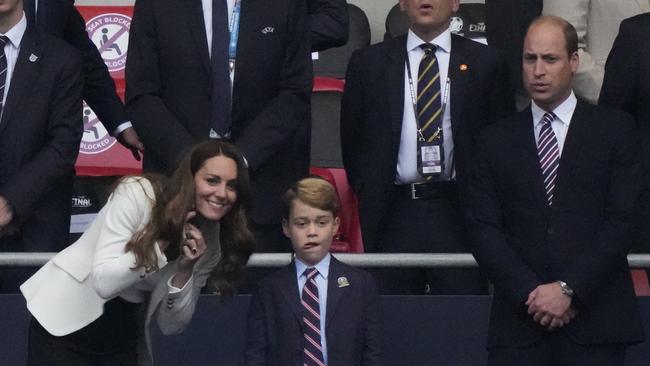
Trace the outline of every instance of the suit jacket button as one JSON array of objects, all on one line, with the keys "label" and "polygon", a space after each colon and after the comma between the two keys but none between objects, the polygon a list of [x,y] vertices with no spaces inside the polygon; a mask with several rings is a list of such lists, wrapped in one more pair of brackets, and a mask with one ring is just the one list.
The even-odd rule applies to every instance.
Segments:
[{"label": "suit jacket button", "polygon": [[554,235],[554,229],[552,228],[548,228],[547,230],[547,234],[550,235]]},{"label": "suit jacket button", "polygon": [[140,277],[142,279],[144,279],[146,275],[144,273],[140,274],[139,278]]}]

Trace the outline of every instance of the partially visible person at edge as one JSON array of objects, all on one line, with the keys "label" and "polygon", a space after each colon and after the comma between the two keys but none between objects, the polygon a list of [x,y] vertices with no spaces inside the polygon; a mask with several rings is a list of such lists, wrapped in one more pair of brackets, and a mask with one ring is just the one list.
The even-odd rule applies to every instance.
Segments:
[{"label": "partially visible person at edge", "polygon": [[[220,140],[211,140],[194,146],[184,157],[170,179],[155,175],[123,178],[92,224],[79,240],[58,254],[20,287],[33,317],[29,328],[28,365],[153,365],[149,331],[150,321],[155,318],[163,334],[180,333],[191,320],[199,294],[210,278],[221,296],[231,296],[253,249],[253,237],[248,227],[247,215],[250,198],[249,177],[241,153],[230,144]],[[141,303],[148,303],[146,311],[135,311]],[[144,329],[138,329],[137,324],[144,324]]]}]

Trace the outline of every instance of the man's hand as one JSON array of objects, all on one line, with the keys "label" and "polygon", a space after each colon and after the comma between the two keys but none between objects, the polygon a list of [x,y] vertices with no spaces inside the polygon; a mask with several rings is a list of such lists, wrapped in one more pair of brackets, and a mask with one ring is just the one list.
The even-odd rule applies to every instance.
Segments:
[{"label": "man's hand", "polygon": [[575,317],[576,313],[571,307],[571,297],[563,293],[559,283],[555,283],[544,284],[539,286],[529,294],[527,301],[525,303],[528,307],[528,314],[531,315],[536,322],[550,330],[566,325]]},{"label": "man's hand", "polygon": [[117,138],[120,143],[125,147],[131,150],[134,157],[137,161],[141,161],[141,153],[144,152],[144,146],[142,142],[141,142],[137,133],[133,127],[129,127],[120,133]]},{"label": "man's hand", "polygon": [[0,230],[4,229],[4,228],[10,224],[13,219],[13,210],[7,200],[2,196],[0,196]]}]

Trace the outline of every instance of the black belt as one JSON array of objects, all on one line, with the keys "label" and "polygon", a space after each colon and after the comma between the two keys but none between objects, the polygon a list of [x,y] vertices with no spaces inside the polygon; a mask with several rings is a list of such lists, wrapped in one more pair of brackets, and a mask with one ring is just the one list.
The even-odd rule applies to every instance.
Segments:
[{"label": "black belt", "polygon": [[399,185],[396,186],[396,192],[399,197],[404,197],[416,200],[421,199],[425,200],[443,198],[454,197],[458,197],[458,187],[456,181],[438,181],[436,182],[424,182]]}]

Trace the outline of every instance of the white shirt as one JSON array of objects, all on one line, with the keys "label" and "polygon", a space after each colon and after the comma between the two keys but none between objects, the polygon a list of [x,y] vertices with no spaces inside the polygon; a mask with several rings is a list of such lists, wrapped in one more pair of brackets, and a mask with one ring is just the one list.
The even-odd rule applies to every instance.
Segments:
[{"label": "white shirt", "polygon": [[[577,99],[575,95],[572,91],[569,97],[566,99],[557,107],[552,112],[558,117],[550,124],[554,132],[558,142],[559,154],[561,156],[563,150],[563,146],[569,129],[570,122],[577,104]],[[533,118],[535,140],[536,144],[538,143],[541,130],[543,123],[543,115],[548,112],[539,107],[533,100],[531,106],[531,110]]]},{"label": "white shirt", "polygon": [[[417,169],[417,126],[406,65],[404,71],[404,102],[403,117],[395,184],[405,184],[423,181]],[[445,31],[429,42],[437,46],[435,54],[439,67],[441,95],[447,97],[442,123],[443,133],[443,143],[445,162],[445,172],[444,177],[453,177],[453,152],[454,146],[451,125],[450,107],[451,103],[450,96],[450,90],[446,90],[447,86],[452,87],[447,82],[451,48],[451,34],[449,30]],[[420,62],[425,52],[419,46],[425,42],[409,29],[406,45],[410,66],[413,77],[413,89],[417,96],[417,78]]]},{"label": "white shirt", "polygon": [[309,266],[296,257],[295,262],[299,294],[298,292],[299,299],[302,295],[302,291],[307,279],[303,274],[306,269],[310,267],[315,267],[319,272],[315,278],[318,290],[320,312],[321,348],[322,346],[324,360],[326,365],[328,364],[327,347],[325,327],[326,317],[327,292],[328,284],[328,278],[331,255],[328,253],[319,263],[314,266]]},{"label": "white shirt", "polygon": [[4,47],[4,52],[6,57],[7,65],[6,78],[4,92],[2,99],[3,106],[5,105],[13,73],[20,49],[20,45],[27,26],[27,21],[23,12],[21,20],[3,35],[9,38],[9,40]]}]

